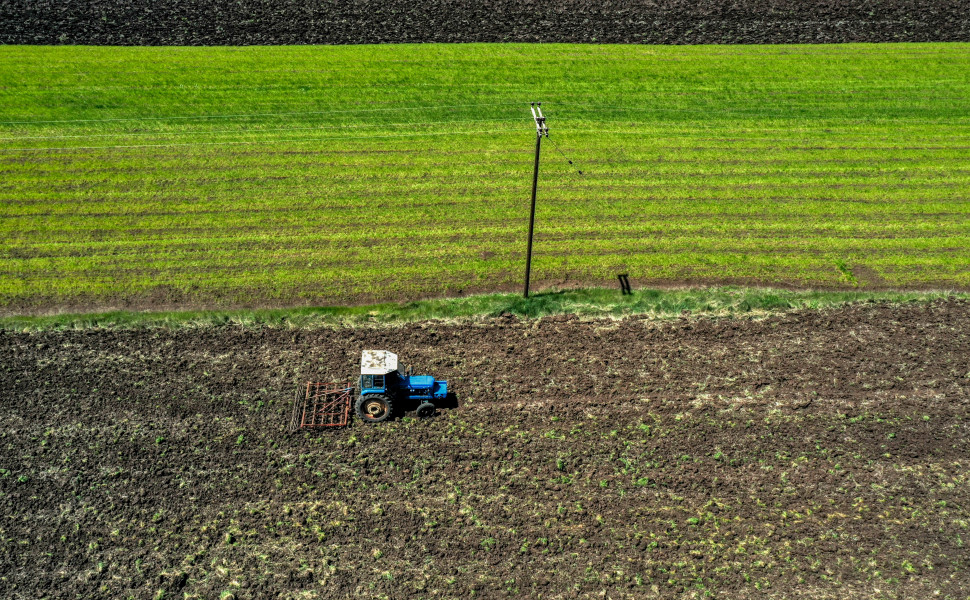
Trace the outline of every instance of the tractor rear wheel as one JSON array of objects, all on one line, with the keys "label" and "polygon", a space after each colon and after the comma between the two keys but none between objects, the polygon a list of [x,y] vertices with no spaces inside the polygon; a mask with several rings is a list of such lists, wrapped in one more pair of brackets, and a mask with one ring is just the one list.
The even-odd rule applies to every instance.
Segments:
[{"label": "tractor rear wheel", "polygon": [[393,404],[390,398],[386,396],[378,394],[370,394],[365,396],[361,396],[358,400],[355,407],[357,415],[366,423],[379,423],[390,419],[393,412]]}]

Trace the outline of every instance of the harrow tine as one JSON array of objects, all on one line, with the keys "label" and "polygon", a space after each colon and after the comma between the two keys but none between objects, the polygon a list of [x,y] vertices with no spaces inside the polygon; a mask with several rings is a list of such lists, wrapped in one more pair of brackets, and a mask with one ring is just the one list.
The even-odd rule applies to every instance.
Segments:
[{"label": "harrow tine", "polygon": [[303,396],[301,386],[296,388],[292,406],[290,424],[289,422],[288,430],[291,434],[300,428],[300,423],[303,406],[303,402],[301,402]]}]

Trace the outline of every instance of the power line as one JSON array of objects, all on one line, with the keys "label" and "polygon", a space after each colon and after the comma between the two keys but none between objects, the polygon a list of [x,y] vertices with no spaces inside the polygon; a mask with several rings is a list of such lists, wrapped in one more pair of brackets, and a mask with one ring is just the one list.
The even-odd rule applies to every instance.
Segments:
[{"label": "power line", "polygon": [[[570,107],[581,107],[597,109],[606,109],[636,111],[644,113],[656,113],[675,112],[692,113],[736,115],[766,118],[773,118],[793,120],[798,120],[802,117],[790,115],[779,116],[762,114],[741,110],[722,109],[705,107],[689,108],[645,107],[614,105],[575,103],[562,102],[557,105],[566,109]],[[838,120],[882,121],[913,120],[922,121],[926,119],[913,119],[889,117],[846,117],[826,116],[825,119]],[[782,109],[813,108],[828,108],[828,106],[821,106],[817,103],[813,105],[769,105],[770,108]],[[921,109],[932,108],[920,105],[910,105],[901,108]],[[857,106],[846,102],[845,108]],[[967,117],[959,117],[964,121]]]},{"label": "power line", "polygon": [[[828,150],[857,149],[897,149],[948,150],[963,149],[963,146],[842,146],[840,147],[820,147],[817,149]],[[733,141],[742,142],[764,140],[776,142],[780,144],[793,142],[795,140],[787,140],[783,138],[743,138],[729,139],[707,138],[698,138],[691,136],[680,136],[685,138],[729,143]],[[637,135],[644,135],[645,132],[624,130],[606,130],[580,129],[578,130],[562,130],[567,133],[591,133]],[[753,146],[749,149],[768,149],[771,147],[759,146]],[[839,140],[825,140],[831,143],[837,142]],[[657,138],[662,139],[666,136],[656,136]],[[707,149],[717,149],[713,147]]]},{"label": "power line", "polygon": [[515,119],[477,119],[475,120],[456,120],[379,124],[354,124],[324,125],[309,127],[262,128],[249,131],[237,129],[209,130],[196,130],[161,132],[123,132],[107,134],[91,134],[52,136],[23,136],[0,138],[0,141],[35,140],[67,139],[82,138],[140,136],[169,136],[195,134],[202,135],[258,133],[270,131],[297,131],[331,129],[378,127],[423,126],[446,124],[459,124],[493,122],[513,122]]},{"label": "power line", "polygon": [[[817,84],[844,85],[844,82],[827,79],[799,79],[795,80],[787,79],[761,79],[744,84],[698,87],[687,84],[670,84],[664,89],[641,90],[637,93],[656,95],[682,94],[686,91],[719,91],[726,89],[749,91],[791,91],[796,94],[807,89],[815,93],[829,94],[866,92],[872,90],[905,91],[917,89],[925,90],[929,87],[952,83],[965,84],[965,80],[958,78],[920,79],[918,83],[904,84],[888,83],[890,84],[853,82],[851,87],[842,87],[835,89],[820,89]],[[385,87],[384,83],[366,83],[352,82],[338,83],[330,81],[324,84],[312,84],[308,86],[292,83],[249,85],[242,83],[235,84],[223,83],[216,85],[193,85],[192,89],[206,93],[240,89],[250,91],[306,89],[331,89],[337,87]],[[170,90],[180,86],[172,84],[146,84],[142,85],[84,85],[70,86],[72,90],[86,91],[152,89]],[[503,82],[468,81],[451,82],[449,86],[499,87],[504,88],[528,88],[529,83],[515,84]],[[38,84],[23,84],[19,86],[27,93],[40,93]],[[358,69],[360,64],[339,66],[328,65],[333,70],[340,68]],[[418,85],[435,88],[440,83],[423,83]],[[943,98],[956,98],[954,95]]]},{"label": "power line", "polygon": [[394,107],[320,111],[240,114],[224,115],[159,116],[147,117],[113,118],[95,119],[51,120],[7,121],[0,121],[2,125],[17,124],[71,123],[107,122],[130,121],[200,119],[240,118],[308,115],[329,114],[340,114],[373,112],[428,110],[456,108],[516,105],[520,103],[506,103],[443,105],[420,106],[410,107]]},{"label": "power line", "polygon": [[[0,121],[0,125],[23,125],[61,123],[79,123],[124,122],[160,120],[226,119],[264,117],[280,117],[314,115],[406,111],[433,110],[455,108],[510,106],[519,104],[514,102],[493,103],[444,105],[432,105],[401,107],[364,108],[321,111],[277,112],[238,114],[206,115],[151,116],[95,119],[37,120]],[[708,107],[684,108],[649,107],[603,104],[572,103],[565,102],[557,104],[563,108],[576,107],[622,110],[657,113],[669,112],[706,113],[759,116],[749,111],[711,108]],[[777,106],[774,108],[810,108],[819,107],[819,102],[812,105],[791,105]],[[900,120],[890,117],[884,117],[864,120]],[[854,119],[851,117],[828,117],[832,119]],[[914,105],[903,108],[927,108]],[[780,118],[793,118],[788,116]]]},{"label": "power line", "polygon": [[[383,127],[410,127],[459,124],[513,122],[515,119],[473,119],[469,120],[454,120],[376,124],[351,124],[323,125],[308,127],[261,128],[249,131],[238,129],[164,131],[142,132],[123,132],[103,134],[89,134],[42,136],[21,136],[0,138],[2,141],[73,139],[146,136],[157,137],[189,135],[213,135],[254,134],[268,132],[308,131],[349,129]],[[680,139],[726,141],[730,139],[749,141],[760,140],[776,140],[780,138],[759,136],[757,137],[747,136],[745,132],[735,131],[724,132],[729,135],[721,137],[705,137],[724,130],[709,127],[699,128],[694,133],[687,133],[687,130],[671,130],[666,127],[655,127],[654,137],[661,139]],[[909,134],[896,132],[870,133],[845,131],[797,130],[786,128],[759,128],[758,132],[771,131],[789,132],[787,138],[804,137],[837,137],[841,139],[850,138],[889,138],[904,135],[909,138]],[[589,119],[582,122],[601,124],[626,124],[630,126],[649,126],[649,123],[633,122],[626,120],[611,120]],[[970,140],[970,136],[924,134],[922,139],[951,140]],[[562,153],[557,144],[556,151]]]},{"label": "power line", "polygon": [[481,134],[503,134],[511,133],[520,134],[518,130],[507,129],[505,130],[429,132],[404,134],[360,136],[332,136],[320,138],[276,139],[215,142],[209,142],[162,144],[99,146],[44,147],[22,148],[0,148],[0,152],[17,151],[58,151],[128,149],[147,148],[210,146],[255,144],[270,143],[297,143],[317,141],[368,139],[401,138],[452,135]]},{"label": "power line", "polygon": [[[898,139],[939,142],[950,141],[970,141],[970,136],[923,136],[916,138],[905,133],[868,135],[864,134],[817,134],[810,132],[805,132],[784,136],[771,137],[757,136],[746,136],[742,134],[727,132],[722,136],[716,136],[710,132],[694,135],[669,134],[662,131],[641,131],[579,129],[567,130],[561,130],[568,133],[622,133],[630,135],[647,135],[656,140],[683,140],[701,142],[722,142],[726,143],[768,141],[777,142],[808,141],[816,141],[820,143],[836,143],[840,141],[853,141],[875,139],[882,139],[889,141]],[[955,150],[962,146],[954,146]]]},{"label": "power line", "polygon": [[[497,134],[518,133],[514,130],[505,129],[501,130],[433,132],[358,136],[336,136],[281,139],[277,138],[238,141],[194,142],[163,144],[50,147],[30,147],[0,148],[0,153],[7,152],[93,150],[181,147],[239,145],[273,143],[298,143],[334,140],[357,140],[422,137],[473,134]],[[754,141],[775,141],[777,146],[750,146],[746,147],[730,146],[735,149],[763,150],[783,146],[786,142],[790,145],[796,141],[777,138],[742,138],[732,139],[700,138],[692,136],[655,136],[659,139],[693,139],[699,141],[712,141],[727,144]],[[810,149],[831,151],[836,150],[898,150],[902,149],[946,151],[964,148],[960,146],[849,146],[831,147],[819,146]],[[643,135],[643,132],[623,130],[606,130],[582,129],[580,130],[561,130],[565,133],[589,133],[638,135]],[[556,145],[556,149],[560,152],[570,165],[576,166]],[[678,149],[678,146],[664,146],[660,148]],[[704,149],[715,150],[718,148],[713,146]],[[582,175],[586,175],[581,170],[576,169]]]}]

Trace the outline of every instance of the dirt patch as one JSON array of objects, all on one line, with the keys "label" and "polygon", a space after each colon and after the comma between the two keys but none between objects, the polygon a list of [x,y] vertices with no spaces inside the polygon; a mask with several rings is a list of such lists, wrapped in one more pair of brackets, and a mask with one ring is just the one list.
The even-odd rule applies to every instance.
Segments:
[{"label": "dirt patch", "polygon": [[856,280],[868,288],[875,288],[887,286],[890,283],[874,269],[865,265],[859,264],[852,265],[851,271]]},{"label": "dirt patch", "polygon": [[[224,327],[0,333],[0,508],[0,576],[6,597],[290,597],[494,598],[507,597],[775,597],[796,598],[965,597],[970,591],[967,410],[970,391],[970,303],[958,301],[902,305],[864,304],[826,311],[799,311],[764,319],[591,320],[563,316],[531,321],[507,317],[462,324],[432,322],[396,327],[314,330]],[[461,405],[428,422],[408,418],[382,426],[288,436],[285,431],[293,386],[304,379],[345,380],[354,375],[362,348],[390,348],[423,371],[449,379]]]}]

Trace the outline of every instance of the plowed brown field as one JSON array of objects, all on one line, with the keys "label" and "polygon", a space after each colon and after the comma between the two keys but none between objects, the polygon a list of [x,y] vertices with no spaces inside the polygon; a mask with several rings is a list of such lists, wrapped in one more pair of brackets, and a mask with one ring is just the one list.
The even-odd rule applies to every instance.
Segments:
[{"label": "plowed brown field", "polygon": [[[642,319],[583,321],[568,316],[526,321],[513,318],[344,330],[209,328],[0,332],[0,596],[15,598],[342,598],[593,597],[966,598],[970,592],[970,428],[966,419],[970,386],[970,302],[950,301],[927,304],[864,304],[820,312],[799,311],[758,320]],[[285,434],[293,388],[302,380],[352,379],[362,348],[387,348],[421,370],[450,380],[460,405],[427,422],[405,417],[387,425],[293,435]]]}]

